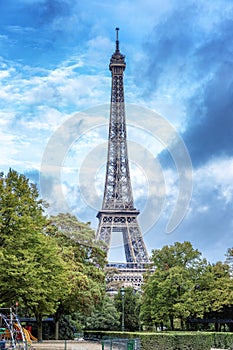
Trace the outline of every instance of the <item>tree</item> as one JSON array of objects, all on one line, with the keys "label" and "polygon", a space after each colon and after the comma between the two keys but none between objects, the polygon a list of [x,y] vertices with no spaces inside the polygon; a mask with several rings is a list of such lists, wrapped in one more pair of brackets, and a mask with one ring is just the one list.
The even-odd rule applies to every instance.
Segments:
[{"label": "tree", "polygon": [[6,307],[10,306],[18,302],[26,309],[29,314],[33,313],[36,317],[38,324],[38,337],[42,340],[42,317],[50,314],[56,310],[58,304],[58,300],[69,290],[69,282],[66,277],[68,266],[62,259],[59,253],[59,248],[53,239],[45,235],[46,229],[48,222],[43,213],[44,207],[43,201],[38,198],[39,196],[35,185],[30,183],[28,179],[23,175],[19,175],[16,171],[10,170],[8,174],[4,177],[4,173],[0,175],[0,258],[1,262],[0,269],[0,302]]},{"label": "tree", "polygon": [[[230,273],[230,267],[226,263],[218,262],[214,264],[209,264],[200,279],[200,282],[198,290],[196,293],[196,299],[202,307],[203,312],[202,313],[205,318],[226,318],[224,319],[231,318],[232,305],[233,297],[233,288],[232,279]],[[216,330],[218,330],[218,326],[216,323]]]},{"label": "tree", "polygon": [[175,242],[174,245],[169,246],[165,246],[161,249],[157,249],[152,251],[152,260],[153,264],[156,269],[160,269],[161,271],[165,270],[166,271],[173,267],[179,266],[183,268],[195,268],[196,264],[200,262],[201,253],[196,249],[193,248],[191,242],[186,241],[182,243],[178,242]]},{"label": "tree", "polygon": [[180,328],[183,328],[186,321],[198,318],[202,318],[219,317],[220,314],[227,314],[227,310],[232,310],[233,287],[229,264],[218,262],[215,264],[211,264],[201,257],[201,253],[193,248],[190,242],[176,243],[172,246],[166,246],[159,250],[154,250],[152,254],[152,259],[155,266],[155,270],[153,274],[148,274],[144,286],[144,293],[142,299],[141,317],[145,324],[154,325],[161,323],[169,323],[171,329],[174,329],[174,319],[180,319]]},{"label": "tree", "polygon": [[142,301],[141,317],[144,322],[149,320],[150,324],[154,324],[169,323],[172,330],[174,329],[174,319],[179,319],[181,324],[182,329],[184,325],[184,321],[193,311],[193,299],[192,297],[198,283],[197,276],[197,272],[202,263],[201,258],[201,253],[193,248],[190,242],[181,243],[177,242],[171,246],[165,246],[160,250],[157,249],[152,252],[152,259],[155,269],[154,273],[147,276],[147,278],[144,284],[144,291]]},{"label": "tree", "polygon": [[124,297],[124,301],[122,301],[122,297],[120,289],[114,298],[115,302],[116,309],[117,309],[120,315],[120,323],[122,319],[122,302],[124,302],[124,322],[125,330],[128,331],[138,331],[140,327],[140,320],[139,316],[140,312],[140,294],[133,289],[133,287],[125,287],[124,290],[125,292]]},{"label": "tree", "polygon": [[115,330],[119,329],[120,321],[119,322],[120,315],[115,306],[114,301],[112,298],[107,295],[105,295],[102,302],[94,309],[91,315],[92,316],[87,317],[85,321],[85,327],[86,329],[97,330]]},{"label": "tree", "polygon": [[233,248],[228,248],[228,249],[225,255],[226,257],[225,263],[229,266],[231,275],[233,278]]},{"label": "tree", "polygon": [[[85,261],[90,265],[94,265],[103,268],[106,263],[106,254],[104,251],[103,247],[104,242],[95,240],[95,234],[93,230],[90,226],[90,222],[84,223],[80,222],[75,216],[68,213],[61,213],[57,215],[50,217],[51,224],[57,229],[60,234],[53,234],[53,236],[59,238],[59,240],[65,242],[69,244],[72,243],[75,248],[76,246],[75,255],[75,259],[81,262]],[[65,237],[69,240],[64,239]]]},{"label": "tree", "polygon": [[94,232],[90,227],[90,223],[82,223],[74,216],[70,214],[61,214],[50,217],[51,223],[49,231],[49,235],[55,239],[59,247],[61,247],[60,255],[72,268],[67,276],[71,283],[71,288],[59,301],[59,305],[54,315],[56,323],[56,340],[58,337],[58,323],[62,316],[78,311],[87,315],[91,313],[95,306],[100,303],[105,293],[105,274],[103,270],[106,260],[106,255],[102,248],[101,243],[95,241]]}]

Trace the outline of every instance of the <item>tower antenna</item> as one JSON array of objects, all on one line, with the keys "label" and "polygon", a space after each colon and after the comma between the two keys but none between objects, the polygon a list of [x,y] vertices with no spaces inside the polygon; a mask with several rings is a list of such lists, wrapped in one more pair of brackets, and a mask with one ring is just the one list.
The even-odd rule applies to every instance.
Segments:
[{"label": "tower antenna", "polygon": [[116,50],[118,53],[119,49],[119,44],[118,35],[119,29],[120,28],[116,27]]}]

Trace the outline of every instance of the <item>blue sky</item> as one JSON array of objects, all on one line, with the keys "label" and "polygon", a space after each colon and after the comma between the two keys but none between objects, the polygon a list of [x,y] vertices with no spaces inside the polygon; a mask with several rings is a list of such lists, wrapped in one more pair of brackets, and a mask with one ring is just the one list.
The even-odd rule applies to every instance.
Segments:
[{"label": "blue sky", "polygon": [[[80,220],[91,222],[93,227],[97,226],[96,212],[101,208],[104,182],[108,114],[111,80],[108,68],[110,57],[115,47],[115,27],[119,27],[120,50],[126,55],[125,96],[127,107],[129,150],[135,205],[141,212],[139,220],[143,229],[145,242],[149,251],[177,241],[189,240],[210,261],[224,260],[227,249],[232,247],[233,177],[233,2],[226,0],[181,1],[175,0],[96,1],[54,0],[0,0],[0,123],[1,171],[7,172],[10,167],[25,174],[37,183],[42,195],[50,202],[50,213],[69,211],[78,216]],[[171,232],[167,233],[167,226],[175,207],[178,211]]]}]

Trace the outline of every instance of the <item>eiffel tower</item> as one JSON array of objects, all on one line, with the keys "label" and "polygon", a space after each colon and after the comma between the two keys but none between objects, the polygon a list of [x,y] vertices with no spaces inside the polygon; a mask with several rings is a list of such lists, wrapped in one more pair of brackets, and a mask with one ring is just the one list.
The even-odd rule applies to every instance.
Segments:
[{"label": "eiffel tower", "polygon": [[130,176],[127,145],[126,120],[125,111],[123,74],[126,67],[125,56],[120,52],[119,47],[118,32],[120,28],[116,28],[116,48],[110,60],[109,68],[112,75],[112,81],[110,115],[108,146],[108,153],[104,194],[103,198],[102,209],[98,212],[97,217],[100,221],[96,235],[96,240],[103,240],[106,245],[106,252],[109,252],[112,234],[114,232],[122,235],[123,239],[126,264],[117,264],[116,267],[124,270],[123,274],[128,275],[131,269],[140,271],[144,270],[144,264],[149,263],[149,258],[137,218],[140,212],[134,206],[133,196]]}]

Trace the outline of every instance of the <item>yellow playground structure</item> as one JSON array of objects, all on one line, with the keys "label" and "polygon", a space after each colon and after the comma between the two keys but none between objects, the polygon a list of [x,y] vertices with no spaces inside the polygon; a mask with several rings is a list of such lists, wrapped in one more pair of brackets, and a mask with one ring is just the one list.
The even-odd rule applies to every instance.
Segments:
[{"label": "yellow playground structure", "polygon": [[30,329],[27,329],[21,326],[18,316],[14,313],[12,308],[0,308],[0,349],[13,350],[13,349],[18,350],[25,350],[32,349],[32,340],[37,341],[37,339],[31,333]]}]

